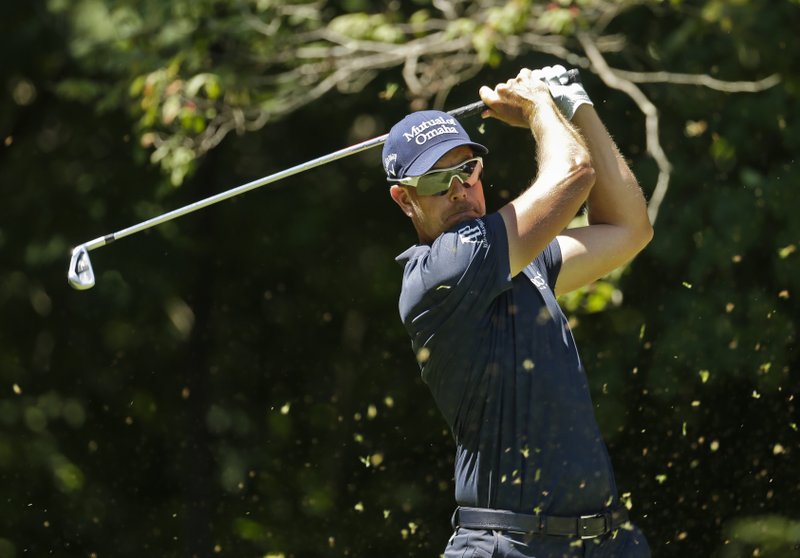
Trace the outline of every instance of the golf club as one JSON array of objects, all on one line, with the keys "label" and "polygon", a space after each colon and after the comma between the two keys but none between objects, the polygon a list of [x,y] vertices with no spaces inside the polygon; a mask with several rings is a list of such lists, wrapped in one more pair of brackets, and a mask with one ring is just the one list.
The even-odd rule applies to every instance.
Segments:
[{"label": "golf club", "polygon": [[[78,290],[87,290],[95,285],[95,277],[89,256],[89,251],[105,246],[112,242],[161,224],[268,184],[276,182],[294,175],[383,144],[389,135],[386,134],[334,152],[217,194],[160,215],[116,232],[99,237],[79,245],[72,250],[68,276],[69,285]],[[447,112],[456,118],[472,116],[486,108],[482,101],[473,103]]]},{"label": "golf club", "polygon": [[[89,251],[102,247],[122,238],[145,230],[268,184],[276,182],[294,175],[383,144],[388,137],[388,133],[383,135],[334,152],[239,186],[144,221],[116,232],[99,237],[79,245],[72,250],[68,273],[68,283],[77,290],[87,290],[95,285],[95,277],[89,256]],[[447,112],[455,118],[469,117],[484,110],[486,106],[481,100]],[[566,82],[574,82],[578,77],[578,70],[569,70]]]}]

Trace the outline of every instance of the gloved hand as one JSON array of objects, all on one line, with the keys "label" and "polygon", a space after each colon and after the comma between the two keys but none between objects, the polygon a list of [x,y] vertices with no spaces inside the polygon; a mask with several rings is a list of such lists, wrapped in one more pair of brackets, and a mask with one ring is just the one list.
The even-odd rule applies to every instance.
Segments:
[{"label": "gloved hand", "polygon": [[581,82],[577,70],[570,73],[561,65],[547,66],[532,72],[532,76],[542,80],[547,84],[556,104],[561,112],[567,119],[571,120],[579,106],[583,104],[593,105]]}]

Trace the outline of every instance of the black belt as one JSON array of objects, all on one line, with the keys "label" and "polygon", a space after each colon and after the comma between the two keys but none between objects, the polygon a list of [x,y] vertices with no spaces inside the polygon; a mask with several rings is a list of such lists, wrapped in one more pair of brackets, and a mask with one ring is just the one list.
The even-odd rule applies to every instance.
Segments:
[{"label": "black belt", "polygon": [[627,508],[620,506],[600,513],[573,517],[517,513],[506,510],[464,507],[458,507],[453,515],[452,522],[454,528],[459,527],[478,529],[499,530],[519,533],[566,536],[588,539],[604,535],[620,527],[628,521]]}]

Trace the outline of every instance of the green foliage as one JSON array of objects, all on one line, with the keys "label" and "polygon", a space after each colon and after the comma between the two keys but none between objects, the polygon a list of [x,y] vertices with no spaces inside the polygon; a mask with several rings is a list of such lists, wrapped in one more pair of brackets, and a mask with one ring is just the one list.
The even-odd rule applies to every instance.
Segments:
[{"label": "green foliage", "polygon": [[565,8],[554,5],[543,13],[541,24],[554,33],[558,34],[567,35],[572,34],[575,30],[575,19],[578,13],[575,8]]},{"label": "green foliage", "polygon": [[726,530],[726,534],[731,543],[721,554],[721,558],[742,556],[755,553],[761,556],[778,558],[777,557],[790,555],[800,543],[800,523],[778,516],[763,516],[761,517],[744,517],[733,522]]},{"label": "green foliage", "polygon": [[176,187],[194,171],[197,162],[232,132],[242,134],[281,118],[334,89],[356,93],[386,68],[415,68],[421,78],[409,81],[410,94],[425,101],[443,96],[453,87],[449,80],[474,74],[473,66],[499,67],[509,49],[519,55],[519,43],[514,36],[568,36],[591,25],[603,8],[599,3],[587,1],[546,3],[517,0],[498,5],[488,2],[474,2],[448,8],[421,1],[406,17],[401,3],[388,3],[384,11],[326,0],[314,3],[249,0],[152,2],[81,0],[74,5],[54,0],[47,5],[50,13],[66,19],[70,31],[66,38],[71,55],[84,74],[80,79],[70,78],[57,86],[63,96],[81,101],[92,99],[99,110],[124,109],[135,118],[134,133]]},{"label": "green foliage", "polygon": [[570,313],[583,312],[590,313],[601,312],[612,306],[618,306],[622,301],[622,294],[617,288],[615,282],[604,280],[599,280],[591,285],[567,294],[560,298],[560,303],[564,310]]},{"label": "green foliage", "polygon": [[[332,19],[327,26],[328,31],[347,37],[359,40],[369,40],[387,43],[397,43],[402,41],[405,34],[389,22],[384,14],[353,13],[341,15]],[[420,22],[419,15],[415,21]]]}]

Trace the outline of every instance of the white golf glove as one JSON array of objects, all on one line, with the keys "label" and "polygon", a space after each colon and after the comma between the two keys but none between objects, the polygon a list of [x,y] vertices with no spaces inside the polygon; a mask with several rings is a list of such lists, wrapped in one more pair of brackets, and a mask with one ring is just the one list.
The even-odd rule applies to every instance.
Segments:
[{"label": "white golf glove", "polygon": [[532,71],[532,76],[547,83],[552,96],[561,113],[568,119],[572,119],[578,107],[583,104],[593,105],[582,84],[577,69],[572,76],[563,65],[548,66]]}]

